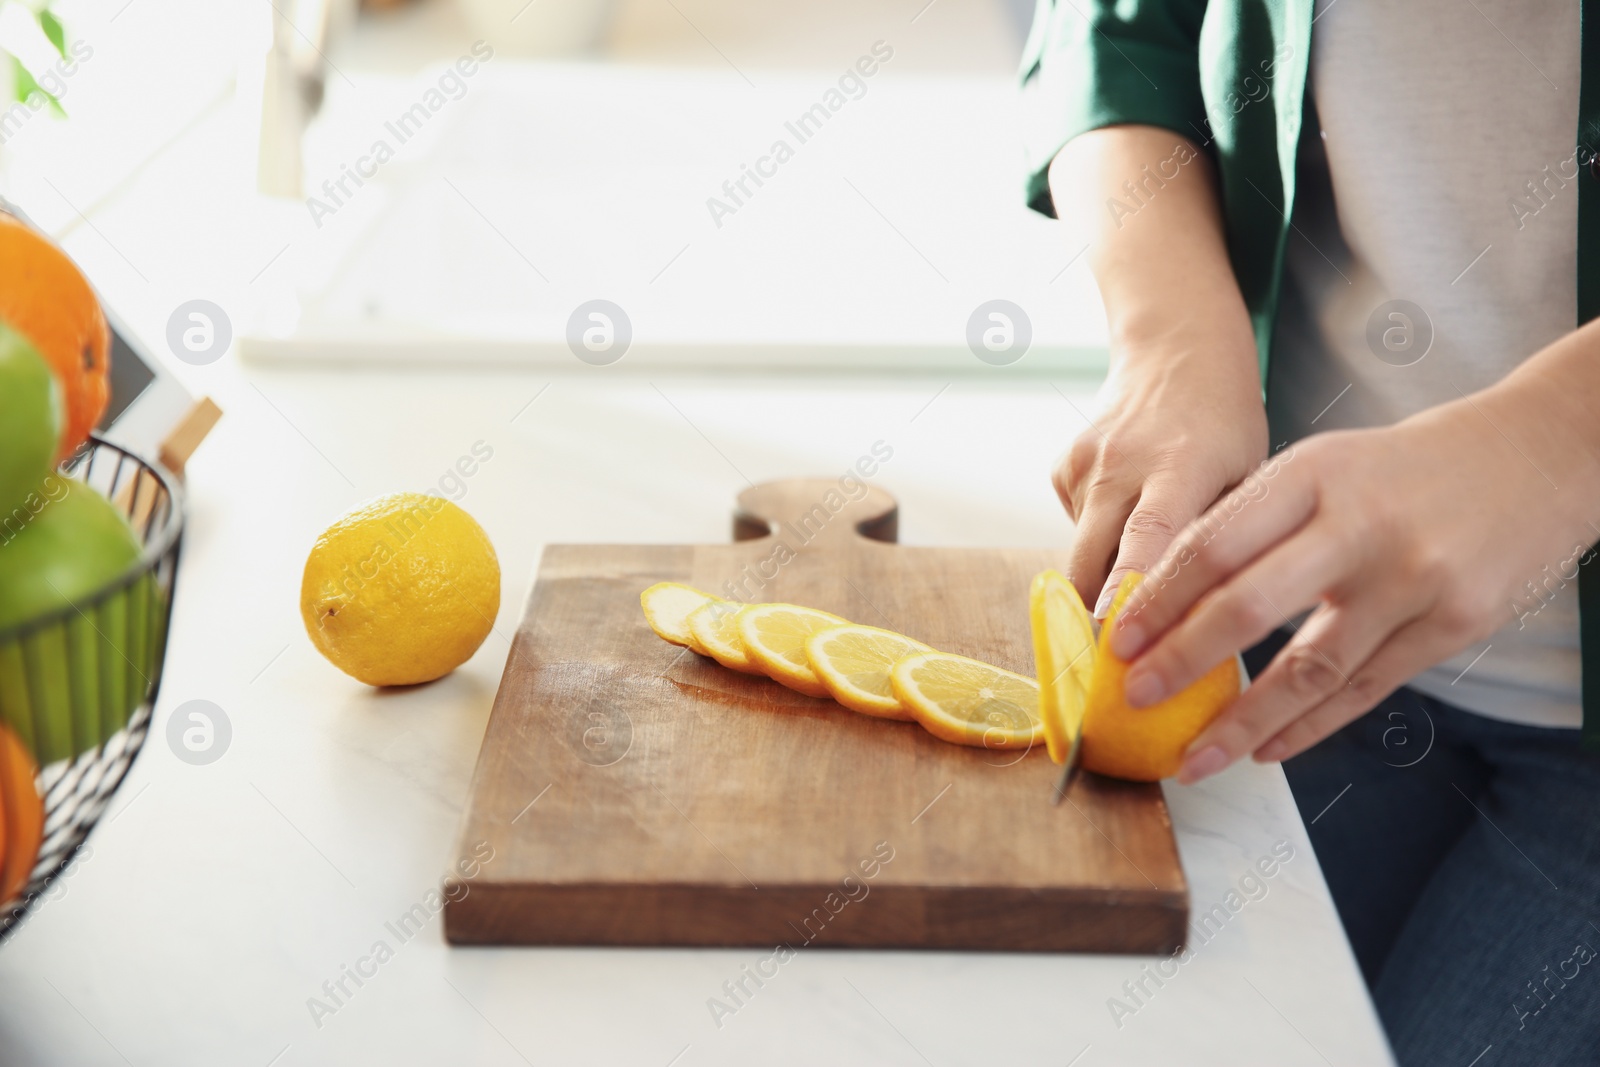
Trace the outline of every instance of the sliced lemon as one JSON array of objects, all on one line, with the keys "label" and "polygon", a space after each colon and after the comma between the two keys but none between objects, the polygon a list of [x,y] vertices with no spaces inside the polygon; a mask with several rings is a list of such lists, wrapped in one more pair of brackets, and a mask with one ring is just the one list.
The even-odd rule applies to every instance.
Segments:
[{"label": "sliced lemon", "polygon": [[804,647],[808,663],[823,686],[843,706],[870,716],[911,721],[913,717],[893,692],[889,678],[890,670],[897,661],[913,653],[933,651],[929,645],[892,631],[856,624],[843,624],[818,630],[807,639]]},{"label": "sliced lemon", "polygon": [[713,600],[690,612],[687,622],[696,651],[701,651],[724,666],[737,671],[758,674],[764,673],[761,667],[750,658],[738,632],[737,621],[746,607],[733,601]]},{"label": "sliced lemon", "polygon": [[826,697],[831,693],[813,670],[806,656],[806,641],[815,633],[823,629],[844,624],[847,620],[823,611],[796,605],[779,603],[752,605],[741,612],[737,621],[738,633],[752,662],[776,681],[809,696]]},{"label": "sliced lemon", "polygon": [[1050,757],[1056,764],[1063,764],[1081,723],[1096,657],[1096,640],[1092,620],[1073,584],[1053,568],[1036,575],[1030,590],[1030,617],[1036,670],[1040,687],[1040,714]]},{"label": "sliced lemon", "polygon": [[696,609],[718,598],[682,583],[662,582],[645,589],[640,596],[641,605],[647,622],[658,636],[671,643],[690,648],[703,654],[710,654],[697,646],[688,625],[688,616]]},{"label": "sliced lemon", "polygon": [[1039,717],[1039,684],[1032,679],[973,659],[940,652],[915,653],[897,662],[890,673],[893,692],[927,730],[944,741],[984,748],[1028,748],[1042,740],[1044,727]]}]

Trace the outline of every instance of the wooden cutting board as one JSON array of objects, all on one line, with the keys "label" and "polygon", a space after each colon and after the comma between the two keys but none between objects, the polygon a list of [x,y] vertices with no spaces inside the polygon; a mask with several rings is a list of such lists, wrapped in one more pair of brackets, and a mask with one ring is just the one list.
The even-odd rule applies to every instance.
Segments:
[{"label": "wooden cutting board", "polygon": [[1055,771],[1042,746],[1022,754],[953,746],[913,724],[873,719],[724,667],[658,639],[642,617],[638,594],[655,581],[674,580],[745,601],[791,601],[904,632],[934,646],[1033,674],[1026,596],[1032,575],[1065,560],[1053,551],[898,547],[896,502],[880,489],[816,478],[764,484],[740,495],[733,544],[692,546],[555,545],[547,547],[494,704],[471,790],[455,877],[446,882],[446,936],[454,943],[727,946],[828,945],[1168,953],[1183,945],[1188,893],[1161,789],[1082,774],[1059,807],[1048,803]]}]

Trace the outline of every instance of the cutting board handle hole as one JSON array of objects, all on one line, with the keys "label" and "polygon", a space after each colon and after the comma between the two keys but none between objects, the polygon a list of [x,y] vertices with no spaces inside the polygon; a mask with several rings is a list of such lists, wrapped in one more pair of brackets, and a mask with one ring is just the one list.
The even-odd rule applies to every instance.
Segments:
[{"label": "cutting board handle hole", "polygon": [[794,546],[861,538],[892,544],[898,541],[898,506],[893,496],[881,488],[842,478],[795,478],[763,483],[741,492],[733,521],[733,540],[747,541],[782,535]]}]

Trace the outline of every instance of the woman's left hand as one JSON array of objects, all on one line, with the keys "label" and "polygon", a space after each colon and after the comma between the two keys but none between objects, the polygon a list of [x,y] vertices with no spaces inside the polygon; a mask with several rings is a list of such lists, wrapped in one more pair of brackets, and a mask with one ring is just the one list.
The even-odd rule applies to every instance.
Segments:
[{"label": "woman's left hand", "polygon": [[1138,659],[1127,674],[1127,699],[1135,707],[1148,706],[1184,688],[1221,660],[1258,642],[1308,609],[1315,609],[1262,674],[1190,747],[1179,779],[1187,783],[1212,775],[1247,753],[1262,761],[1281,760],[1302,751],[1367,711],[1411,677],[1538,609],[1545,590],[1576,579],[1578,564],[1600,532],[1600,473],[1592,443],[1579,440],[1572,408],[1548,382],[1513,384],[1502,385],[1422,413],[1388,428],[1318,434],[1273,457],[1183,532],[1133,595],[1115,624],[1111,647],[1123,659]]}]

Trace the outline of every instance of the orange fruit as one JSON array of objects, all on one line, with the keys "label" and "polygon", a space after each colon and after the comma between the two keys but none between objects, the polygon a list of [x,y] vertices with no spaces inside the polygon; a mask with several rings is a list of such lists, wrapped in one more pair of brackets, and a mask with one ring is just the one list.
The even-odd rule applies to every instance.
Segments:
[{"label": "orange fruit", "polygon": [[0,725],[0,829],[0,900],[0,904],[8,903],[26,886],[37,860],[43,837],[44,807],[35,782],[37,770],[34,760],[15,733],[4,725]]},{"label": "orange fruit", "polygon": [[57,463],[75,451],[97,424],[107,405],[109,394],[109,331],[97,298],[82,273],[54,243],[10,215],[0,212],[0,313],[0,318],[28,339],[48,363],[59,385],[65,402],[66,418],[56,455]]},{"label": "orange fruit", "polygon": [[1113,625],[1127,597],[1143,578],[1142,574],[1130,573],[1122,580],[1101,630],[1082,725],[1082,767],[1096,773],[1137,781],[1157,781],[1177,774],[1188,746],[1216,716],[1232,704],[1240,692],[1240,670],[1237,657],[1225,658],[1187,688],[1147,708],[1131,708],[1125,701],[1125,683],[1128,665],[1113,654],[1108,644]]}]

